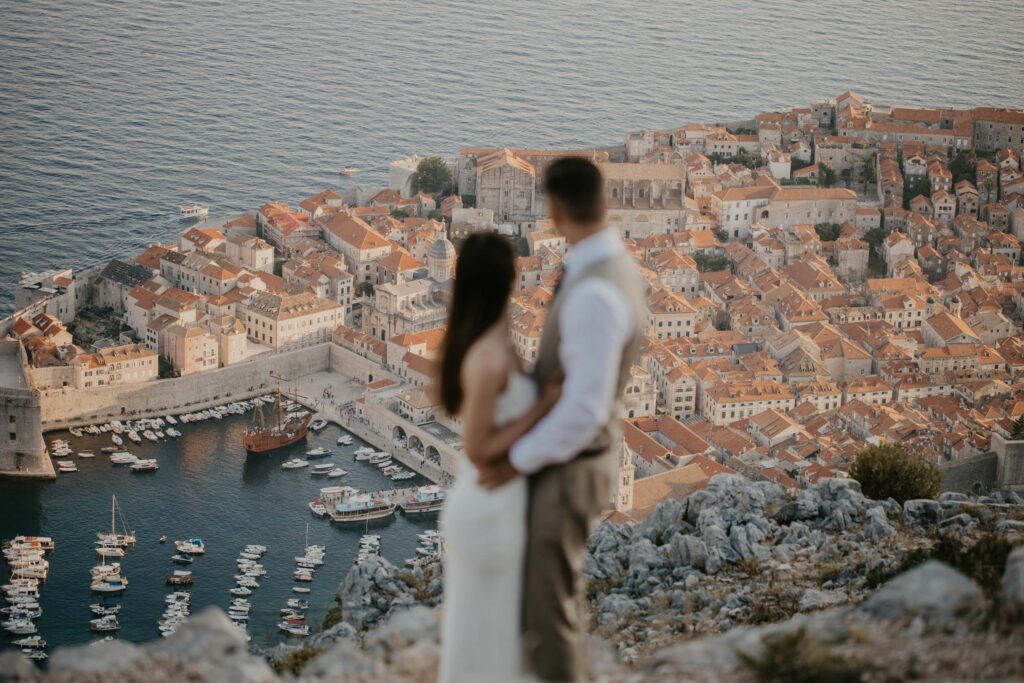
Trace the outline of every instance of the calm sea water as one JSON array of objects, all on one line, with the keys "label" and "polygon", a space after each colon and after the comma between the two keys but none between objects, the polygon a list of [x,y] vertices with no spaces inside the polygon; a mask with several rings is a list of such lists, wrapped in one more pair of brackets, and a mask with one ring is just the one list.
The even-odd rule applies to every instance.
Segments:
[{"label": "calm sea water", "polygon": [[[175,569],[193,570],[192,613],[209,605],[228,606],[238,554],[246,544],[262,544],[270,548],[262,561],[268,573],[252,596],[249,632],[254,644],[269,645],[287,638],[275,630],[280,611],[289,597],[305,597],[312,605],[306,616],[315,631],[333,602],[333,595],[354,561],[359,537],[368,530],[382,535],[382,554],[399,566],[415,555],[418,533],[436,526],[436,513],[340,527],[312,516],[306,505],[323,486],[344,484],[363,490],[379,490],[396,486],[373,466],[352,457],[359,443],[344,447],[334,445],[341,429],[329,426],[303,443],[266,456],[245,456],[240,437],[250,417],[237,416],[183,426],[183,437],[155,444],[147,442],[129,448],[136,456],[158,458],[160,469],[155,473],[132,474],[127,467],[113,466],[98,447],[111,444],[108,435],[75,439],[66,433],[47,434],[47,438],[71,438],[74,451],[95,449],[95,459],[73,458],[81,471],[48,482],[0,480],[0,538],[10,538],[18,533],[53,536],[57,549],[49,555],[51,574],[39,592],[43,616],[36,622],[41,636],[53,645],[84,643],[103,636],[89,631],[90,604],[99,601],[122,605],[120,638],[138,642],[160,637],[156,623],[164,608],[164,596],[175,589],[164,585],[165,576]],[[110,530],[111,494],[115,494],[129,526],[137,532],[139,543],[120,560],[130,585],[121,596],[103,598],[89,591],[89,568],[99,561],[92,550],[96,532]],[[317,571],[308,596],[292,594],[294,557],[303,553],[308,522],[310,543],[327,545],[325,565]],[[334,462],[350,473],[334,480],[311,476],[308,470],[281,470],[280,464],[317,445],[334,451],[332,456],[311,462]],[[172,564],[173,539],[203,537],[208,551],[187,567]],[[6,567],[0,558],[0,577],[7,577]],[[0,636],[0,648],[9,646],[9,639]],[[158,543],[161,534],[169,535],[167,544]],[[423,484],[419,477],[402,485]]]},{"label": "calm sea water", "polygon": [[709,2],[626,2],[425,0],[417,3],[380,0],[278,0],[274,2],[15,2],[0,1],[0,238],[0,283],[7,292],[21,270],[91,263],[177,233],[176,208],[189,201],[208,202],[219,215],[250,208],[270,199],[294,201],[326,186],[348,183],[335,172],[346,164],[368,169],[357,181],[369,185],[386,183],[386,162],[409,153],[452,152],[464,145],[588,146],[620,142],[628,129],[672,126],[692,120],[730,120],[767,109],[803,104],[853,88],[871,99],[914,105],[1024,104],[1018,41],[1024,21],[1019,2],[908,0]]}]

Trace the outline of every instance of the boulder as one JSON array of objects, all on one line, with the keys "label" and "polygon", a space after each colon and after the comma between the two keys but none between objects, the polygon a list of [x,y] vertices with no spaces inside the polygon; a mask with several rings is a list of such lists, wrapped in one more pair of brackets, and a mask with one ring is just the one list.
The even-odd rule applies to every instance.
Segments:
[{"label": "boulder", "polygon": [[676,533],[671,539],[668,552],[671,563],[677,566],[691,566],[702,571],[705,569],[708,556],[708,551],[704,542],[695,536],[688,534]]},{"label": "boulder", "polygon": [[1003,607],[1010,615],[1019,619],[1024,619],[1024,546],[1018,546],[1009,554],[1002,580],[1001,598]]},{"label": "boulder", "polygon": [[940,521],[942,514],[942,508],[938,501],[927,499],[912,499],[905,502],[903,506],[903,511],[904,521],[910,525],[927,525],[936,524]]},{"label": "boulder", "polygon": [[811,589],[806,589],[801,596],[799,603],[799,609],[802,611],[808,611],[819,610],[835,606],[846,602],[846,595],[839,591]]},{"label": "boulder", "polygon": [[951,628],[961,619],[979,614],[984,609],[984,598],[982,590],[967,577],[941,562],[929,561],[894,578],[874,593],[854,611],[860,615],[881,620],[907,622],[919,617],[929,625],[944,628]]},{"label": "boulder", "polygon": [[891,524],[883,506],[878,506],[867,509],[866,520],[864,527],[865,538],[871,541],[876,541],[890,536],[896,533],[895,527]]}]

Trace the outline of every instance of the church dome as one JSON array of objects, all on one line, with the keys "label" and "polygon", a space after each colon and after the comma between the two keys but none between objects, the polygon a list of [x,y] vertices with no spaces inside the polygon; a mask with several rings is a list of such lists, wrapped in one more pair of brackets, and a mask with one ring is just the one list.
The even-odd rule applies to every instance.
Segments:
[{"label": "church dome", "polygon": [[446,237],[441,237],[434,242],[431,246],[428,253],[429,258],[452,260],[456,259],[456,251],[454,246]]}]

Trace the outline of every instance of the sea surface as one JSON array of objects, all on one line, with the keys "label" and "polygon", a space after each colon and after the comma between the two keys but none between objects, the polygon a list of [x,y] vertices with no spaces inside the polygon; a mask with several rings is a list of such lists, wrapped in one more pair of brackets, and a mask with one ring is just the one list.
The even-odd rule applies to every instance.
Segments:
[{"label": "sea surface", "polygon": [[[381,535],[382,555],[399,566],[416,555],[417,534],[437,525],[437,513],[395,517],[362,524],[336,525],[313,516],[306,505],[325,486],[346,485],[362,490],[377,490],[428,483],[420,477],[395,484],[366,462],[354,460],[353,451],[361,445],[336,446],[341,429],[332,424],[303,442],[265,456],[247,456],[240,442],[252,414],[180,425],[181,438],[127,447],[140,458],[157,458],[160,470],[150,473],[132,473],[127,466],[113,466],[99,448],[111,444],[109,433],[76,439],[66,432],[47,433],[47,439],[68,438],[74,451],[94,449],[96,458],[67,457],[76,462],[80,472],[59,475],[56,481],[36,482],[0,479],[0,538],[9,539],[18,534],[53,536],[57,548],[48,556],[51,574],[40,590],[41,618],[36,621],[41,636],[53,646],[89,642],[103,636],[89,630],[90,603],[121,604],[119,638],[137,642],[158,639],[157,621],[163,612],[165,595],[176,589],[165,585],[165,577],[177,568],[193,571],[192,614],[209,605],[228,606],[239,553],[247,543],[269,547],[262,561],[268,573],[249,599],[252,605],[248,630],[254,644],[271,645],[289,638],[276,630],[280,610],[291,596],[309,600],[307,616],[312,632],[316,632],[356,554],[360,535],[367,532]],[[119,560],[129,585],[121,595],[103,597],[90,591],[89,569],[100,562],[93,551],[96,532],[110,532],[113,494],[129,528],[136,531],[139,542]],[[311,463],[333,462],[349,472],[336,480],[311,476],[309,469],[283,470],[279,464],[317,445],[333,451],[333,455]],[[326,558],[311,584],[293,583],[294,558],[304,553],[308,526],[308,543],[326,545]],[[172,564],[173,539],[203,538],[207,552],[188,566]],[[293,594],[293,585],[310,586],[310,595]],[[0,557],[0,579],[8,576],[6,564]],[[0,650],[10,646],[10,638],[0,635]],[[163,545],[158,540],[165,533],[169,540]]]},{"label": "sea surface", "polygon": [[[193,201],[209,204],[216,215],[229,215],[274,199],[292,202],[328,186],[385,185],[387,161],[413,153],[453,153],[462,145],[587,146],[620,143],[626,130],[745,118],[758,111],[805,104],[852,89],[872,100],[909,105],[1024,105],[1020,51],[1024,20],[1020,2],[909,0],[706,2],[467,1],[307,0],[109,3],[86,0],[39,2],[1,1],[0,10],[0,148],[0,312],[11,310],[11,287],[21,271],[93,263],[174,237],[183,227],[176,219],[177,207]],[[336,174],[346,164],[366,170],[349,181]]]}]

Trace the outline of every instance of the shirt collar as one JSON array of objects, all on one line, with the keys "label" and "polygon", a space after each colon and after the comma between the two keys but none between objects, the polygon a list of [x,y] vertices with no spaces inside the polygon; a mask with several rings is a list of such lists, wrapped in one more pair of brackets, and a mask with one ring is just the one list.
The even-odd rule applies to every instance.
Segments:
[{"label": "shirt collar", "polygon": [[593,264],[610,258],[622,252],[625,248],[616,230],[608,227],[598,232],[585,238],[569,248],[565,260],[565,276],[570,277]]}]

